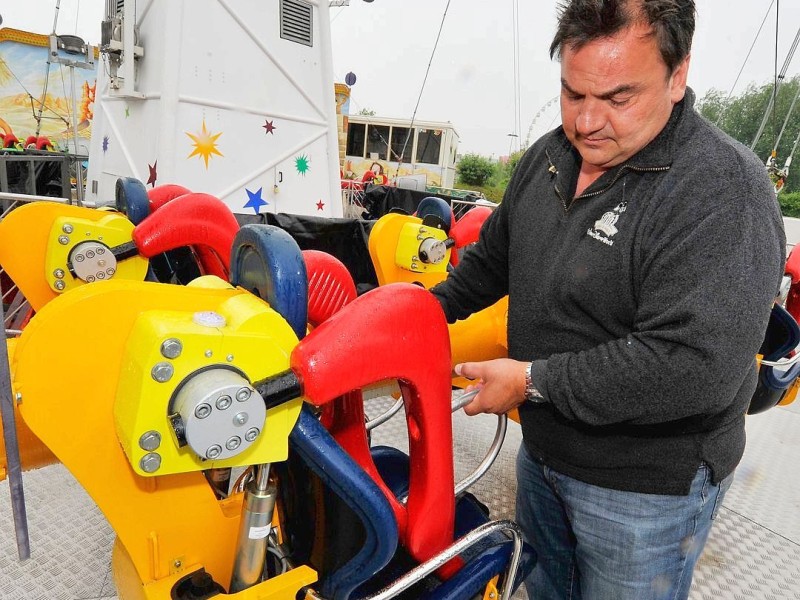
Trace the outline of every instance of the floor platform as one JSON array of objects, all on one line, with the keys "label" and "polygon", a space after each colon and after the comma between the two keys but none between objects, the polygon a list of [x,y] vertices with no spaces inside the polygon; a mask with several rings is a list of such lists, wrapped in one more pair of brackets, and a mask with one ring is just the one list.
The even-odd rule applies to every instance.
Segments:
[{"label": "floor platform", "polygon": [[[800,479],[797,475],[800,462],[800,403],[747,418],[748,448],[697,568],[690,598],[694,600],[771,600],[800,598]],[[93,600],[117,598],[110,570],[110,556],[114,535],[100,511],[63,466],[56,465],[23,474],[33,557],[21,564],[17,557],[7,482],[0,483],[0,600]],[[514,460],[521,438],[519,427],[512,422],[496,465],[470,490],[490,508],[493,518],[513,518],[515,489]],[[494,435],[497,419],[491,416],[467,417],[462,413],[454,415],[454,446],[457,480],[467,475],[482,459]],[[400,414],[373,432],[373,442],[390,444],[404,449],[405,422]],[[389,398],[370,401],[370,413],[379,413],[392,402]],[[525,596],[519,591],[513,598],[522,600]]]}]

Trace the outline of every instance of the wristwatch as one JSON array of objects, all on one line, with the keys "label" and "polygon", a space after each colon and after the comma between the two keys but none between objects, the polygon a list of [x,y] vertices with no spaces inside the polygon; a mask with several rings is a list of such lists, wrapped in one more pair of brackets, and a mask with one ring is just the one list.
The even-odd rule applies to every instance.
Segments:
[{"label": "wristwatch", "polygon": [[528,363],[525,373],[525,385],[524,400],[535,403],[544,403],[546,401],[543,395],[535,386],[533,382],[531,373],[532,363]]}]

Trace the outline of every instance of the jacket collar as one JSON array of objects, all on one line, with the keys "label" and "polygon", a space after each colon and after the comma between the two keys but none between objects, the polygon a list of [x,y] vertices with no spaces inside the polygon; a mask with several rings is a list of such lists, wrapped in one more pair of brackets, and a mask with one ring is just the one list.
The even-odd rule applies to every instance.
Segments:
[{"label": "jacket collar", "polygon": [[[684,98],[674,106],[668,122],[659,134],[645,147],[627,161],[604,174],[603,179],[608,175],[613,178],[620,169],[627,167],[647,170],[672,166],[673,158],[673,148],[676,131],[680,124],[686,120],[686,113],[692,110],[695,102],[695,93],[687,86]],[[559,168],[559,163],[564,160],[580,162],[580,157],[577,151],[564,134],[563,127],[559,127],[556,131],[546,149],[549,157]]]}]

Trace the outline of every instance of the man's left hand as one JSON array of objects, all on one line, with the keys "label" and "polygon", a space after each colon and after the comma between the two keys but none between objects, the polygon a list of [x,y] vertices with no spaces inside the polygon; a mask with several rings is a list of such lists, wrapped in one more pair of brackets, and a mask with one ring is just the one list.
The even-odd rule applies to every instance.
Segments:
[{"label": "man's left hand", "polygon": [[503,414],[523,403],[524,399],[526,370],[528,363],[509,359],[497,359],[483,362],[467,362],[456,365],[454,370],[457,375],[474,380],[478,380],[474,386],[469,386],[467,390],[478,388],[480,391],[476,396],[464,409],[465,413],[470,416],[482,413],[495,414]]}]

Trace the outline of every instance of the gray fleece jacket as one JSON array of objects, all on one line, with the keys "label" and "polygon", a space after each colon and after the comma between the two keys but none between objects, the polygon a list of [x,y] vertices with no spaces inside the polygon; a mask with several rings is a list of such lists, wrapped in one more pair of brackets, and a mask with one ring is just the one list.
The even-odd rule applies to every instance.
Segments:
[{"label": "gray fleece jacket", "polygon": [[560,128],[544,136],[522,157],[501,204],[482,228],[480,238],[445,282],[432,289],[452,323],[509,295],[508,336],[510,358],[533,362],[533,380],[548,402],[520,407],[524,442],[530,454],[556,470],[583,481],[608,488],[658,494],[686,494],[699,464],[708,463],[717,482],[733,472],[745,447],[744,415],[757,381],[755,360],[784,268],[785,246],[782,218],[764,167],[755,155],[695,113],[693,93],[688,89],[685,99],[674,108],[667,126],[650,144],[625,163],[609,171],[573,200],[581,159]]}]

